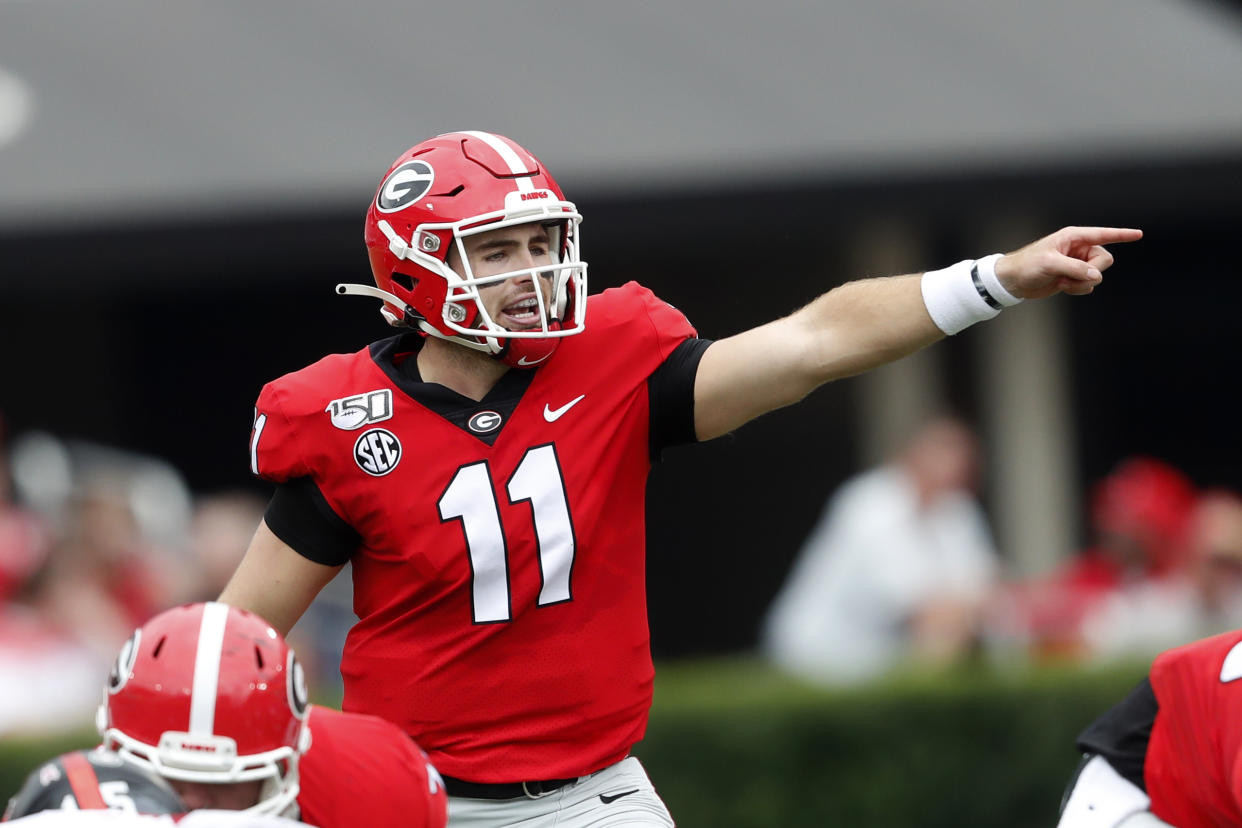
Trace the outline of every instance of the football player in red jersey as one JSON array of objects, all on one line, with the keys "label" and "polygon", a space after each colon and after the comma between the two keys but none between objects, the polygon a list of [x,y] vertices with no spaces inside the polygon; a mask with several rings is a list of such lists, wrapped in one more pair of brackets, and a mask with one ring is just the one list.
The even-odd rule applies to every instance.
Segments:
[{"label": "football player in red jersey", "polygon": [[1153,828],[1170,825],[1180,828],[1218,828],[1242,825],[1242,631],[1230,631],[1169,650],[1156,657],[1149,674],[1129,695],[1090,725],[1079,737],[1077,745],[1084,757],[1064,799],[1059,828]]},{"label": "football player in red jersey", "polygon": [[452,825],[672,825],[666,809],[629,750],[644,735],[653,681],[645,603],[644,490],[652,460],[667,446],[715,438],[772,409],[798,401],[824,382],[886,363],[1029,297],[1090,293],[1113,258],[1101,245],[1140,238],[1139,230],[1068,227],[1006,256],[994,255],[927,274],[864,280],[840,286],[787,317],[720,341],[701,340],[683,314],[634,282],[587,297],[587,264],[581,259],[580,214],[535,156],[507,137],[482,131],[444,134],[410,148],[388,169],[369,208],[364,229],[376,286],[341,285],[337,291],[381,298],[384,318],[404,331],[353,353],[328,357],[266,385],[258,397],[250,445],[251,471],[277,485],[267,515],[220,600],[251,609],[287,631],[341,566],[352,561],[357,621],[343,652],[344,708],[389,718],[419,740],[446,778]]},{"label": "football player in red jersey", "polygon": [[308,704],[303,670],[280,634],[257,615],[211,601],[166,610],[138,629],[121,649],[104,692],[97,723],[103,740],[101,749],[137,767],[157,773],[171,784],[189,809],[240,810],[298,818],[321,828],[352,828],[359,825],[413,828],[442,828],[446,823],[446,796],[438,774],[412,739],[399,728],[374,716],[346,713]]}]

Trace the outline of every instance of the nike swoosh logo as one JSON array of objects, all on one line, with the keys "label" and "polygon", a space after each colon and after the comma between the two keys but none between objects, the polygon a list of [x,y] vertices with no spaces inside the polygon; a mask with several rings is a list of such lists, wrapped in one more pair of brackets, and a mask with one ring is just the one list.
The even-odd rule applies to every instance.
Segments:
[{"label": "nike swoosh logo", "polygon": [[638,788],[633,790],[627,791],[613,795],[607,795],[601,794],[599,797],[601,801],[606,804],[610,803],[622,797],[639,792]]},{"label": "nike swoosh logo", "polygon": [[524,356],[520,357],[517,364],[520,366],[524,367],[536,365],[546,360],[551,354],[545,356],[534,360],[529,360]]},{"label": "nike swoosh logo", "polygon": [[554,422],[562,416],[585,397],[584,393],[564,405],[556,409],[550,409],[546,402],[544,407],[543,416],[548,423]]}]

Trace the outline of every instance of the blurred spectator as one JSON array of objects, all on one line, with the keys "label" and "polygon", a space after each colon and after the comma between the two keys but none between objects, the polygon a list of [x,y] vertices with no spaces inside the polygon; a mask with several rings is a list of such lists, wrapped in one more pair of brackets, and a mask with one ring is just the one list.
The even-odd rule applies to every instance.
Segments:
[{"label": "blurred spectator", "polygon": [[1107,477],[1097,484],[1092,495],[1092,519],[1095,541],[1070,567],[1069,574],[1083,583],[1112,587],[1124,582],[1150,577],[1161,577],[1184,569],[1188,559],[1187,532],[1196,496],[1193,485],[1184,474],[1161,460],[1136,456],[1124,461]]},{"label": "blurred spectator", "polygon": [[59,606],[58,617],[102,654],[112,652],[132,628],[179,600],[179,579],[192,562],[186,549],[190,511],[190,492],[179,472],[162,460],[91,442],[64,440],[38,433],[26,435],[14,445],[14,480],[23,497],[55,527],[55,546],[50,562],[49,599]]},{"label": "blurred spectator", "polygon": [[1149,658],[1165,649],[1242,626],[1242,500],[1235,493],[1215,489],[1198,497],[1190,512],[1185,530],[1184,553],[1176,567],[1148,578],[1119,585],[1088,611],[1083,623],[1083,635],[1092,656]]},{"label": "blurred spectator", "polygon": [[102,492],[125,502],[141,538],[155,551],[171,557],[183,553],[191,507],[190,491],[181,473],[164,460],[117,448],[86,441],[62,439],[43,432],[30,432],[13,441],[12,470],[15,487],[21,500],[52,523],[61,524],[70,520],[70,513],[83,498]]},{"label": "blurred spectator", "polygon": [[7,445],[7,434],[4,419],[0,415],[0,605],[5,602],[25,585],[46,562],[51,542],[47,526],[35,513],[17,502],[13,487]]},{"label": "blurred spectator", "polygon": [[[266,508],[266,499],[245,489],[193,496],[180,473],[165,460],[80,440],[66,440],[41,432],[25,433],[13,444],[12,493],[29,506],[19,510],[10,498],[9,476],[0,481],[0,597],[26,583],[19,619],[9,619],[15,641],[62,642],[67,649],[61,654],[88,661],[92,685],[129,632],[162,610],[186,602],[215,599],[238,564]],[[327,694],[339,693],[341,681],[338,667],[346,633],[354,620],[349,574],[342,574],[315,601],[289,637],[305,655],[303,662],[313,687]],[[31,670],[11,670],[14,685],[30,684],[26,674],[36,667],[26,643],[12,657],[28,659]]]},{"label": "blurred spectator", "polygon": [[143,536],[119,482],[97,477],[77,488],[68,505],[63,528],[50,560],[46,595],[56,617],[72,629],[89,647],[104,655],[127,637],[130,630],[174,600],[172,573],[169,563]]},{"label": "blurred spectator", "polygon": [[1193,583],[1200,610],[1202,630],[1193,637],[1203,637],[1242,626],[1242,496],[1230,489],[1210,489],[1201,495],[1196,506],[1190,533],[1190,558]]},{"label": "blurred spectator", "polygon": [[1093,542],[1050,576],[1012,587],[1006,611],[1022,630],[1020,635],[1037,658],[1096,658],[1150,655],[1193,638],[1201,623],[1201,598],[1192,581],[1196,554],[1191,531],[1197,496],[1191,481],[1173,466],[1152,457],[1129,457],[1092,489],[1090,514]]},{"label": "blurred spectator", "polygon": [[189,570],[191,576],[183,586],[182,599],[177,603],[189,603],[214,600],[222,590],[242,557],[266,508],[266,500],[254,493],[239,490],[221,492],[198,497],[194,502],[189,531],[189,552],[196,566]]},{"label": "blurred spectator", "polygon": [[937,665],[952,663],[970,654],[979,640],[981,612],[998,577],[998,562],[986,518],[974,495],[979,468],[979,451],[975,435],[961,420],[945,417],[925,423],[892,461],[846,482],[829,501],[823,516],[808,538],[786,582],[767,614],[761,642],[766,654],[784,668],[823,683],[843,684],[869,680],[908,660]]},{"label": "blurred spectator", "polygon": [[33,736],[78,729],[89,723],[99,699],[98,686],[108,672],[108,661],[81,642],[75,632],[59,622],[43,593],[48,579],[38,577],[0,606],[0,742],[14,735]]},{"label": "blurred spectator", "polygon": [[96,688],[108,665],[106,655],[95,655],[64,626],[46,599],[52,548],[51,530],[44,520],[15,499],[3,426],[0,422],[0,740],[18,734],[36,734],[81,726],[88,721],[97,700]]},{"label": "blurred spectator", "polygon": [[[137,625],[178,599],[177,580],[191,562],[186,553],[189,493],[179,472],[160,460],[93,443],[63,440],[44,433],[26,433],[13,441],[0,504],[0,579],[8,584],[0,610],[0,734],[13,731],[35,732],[80,727],[89,721],[97,702],[97,690],[119,645]],[[10,538],[40,539],[13,553]]]},{"label": "blurred spectator", "polygon": [[[195,566],[187,568],[179,603],[211,601],[219,595],[240,561],[266,509],[267,500],[249,491],[234,490],[200,496],[194,503],[189,535],[189,551]],[[342,684],[339,668],[345,637],[356,618],[352,610],[352,584],[348,565],[315,599],[307,611],[291,631],[288,640],[298,653],[313,691],[319,694],[338,695]]]}]

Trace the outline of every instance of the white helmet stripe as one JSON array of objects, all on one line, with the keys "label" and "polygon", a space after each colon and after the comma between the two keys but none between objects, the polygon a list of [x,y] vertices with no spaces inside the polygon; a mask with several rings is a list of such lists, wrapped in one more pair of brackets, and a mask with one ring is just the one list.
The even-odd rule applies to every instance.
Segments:
[{"label": "white helmet stripe", "polygon": [[207,602],[204,606],[197,645],[192,691],[188,732],[193,735],[206,736],[213,734],[219,675],[225,628],[229,610],[228,605],[216,602]]},{"label": "white helmet stripe", "polygon": [[[477,131],[466,131],[461,133],[477,138],[490,146],[508,166],[512,173],[522,173],[528,171],[528,165],[522,161],[510,145],[499,136],[489,133]],[[535,189],[531,176],[525,176],[514,179],[519,192],[528,192]]]},{"label": "white helmet stripe", "polygon": [[256,406],[253,428],[253,434],[251,439],[250,450],[251,472],[256,476],[260,474],[258,466],[258,447],[261,436],[266,423],[267,415],[258,413]]}]

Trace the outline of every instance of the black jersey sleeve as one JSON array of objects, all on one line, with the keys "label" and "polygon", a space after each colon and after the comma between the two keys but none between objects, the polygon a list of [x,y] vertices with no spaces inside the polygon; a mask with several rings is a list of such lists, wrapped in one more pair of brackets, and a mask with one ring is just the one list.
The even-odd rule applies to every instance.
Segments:
[{"label": "black jersey sleeve", "polygon": [[334,511],[310,477],[298,477],[279,484],[266,510],[264,518],[267,525],[276,536],[308,560],[330,566],[340,566],[349,561],[361,542],[360,534]]},{"label": "black jersey sleeve", "polygon": [[672,446],[696,442],[694,422],[694,387],[698,366],[703,354],[713,340],[689,338],[676,347],[673,351],[648,379],[648,392],[650,404],[650,451],[653,461],[658,461],[664,449]]},{"label": "black jersey sleeve", "polygon": [[1152,729],[1158,709],[1158,703],[1149,679],[1145,677],[1125,698],[1094,721],[1079,736],[1076,743],[1082,753],[1103,756],[1123,777],[1145,791],[1144,764]]}]

